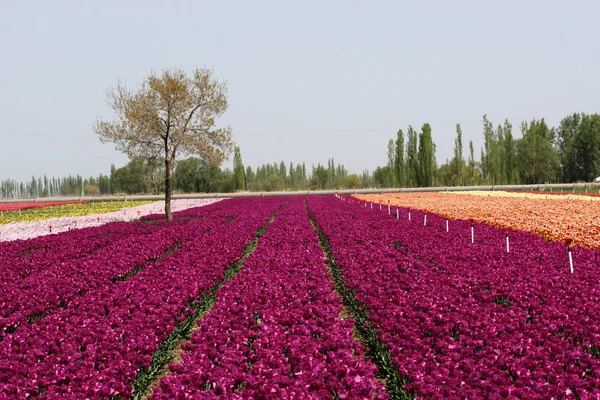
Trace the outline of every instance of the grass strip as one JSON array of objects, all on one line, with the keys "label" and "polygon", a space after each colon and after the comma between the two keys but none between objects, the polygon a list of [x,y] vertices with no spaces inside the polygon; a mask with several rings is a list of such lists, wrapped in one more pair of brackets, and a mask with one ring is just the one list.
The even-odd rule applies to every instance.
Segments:
[{"label": "grass strip", "polygon": [[397,368],[392,364],[392,357],[386,344],[377,339],[377,332],[369,318],[370,311],[365,304],[356,299],[354,290],[349,287],[344,280],[340,266],[336,262],[333,253],[326,235],[316,221],[305,200],[305,207],[312,225],[318,235],[321,247],[324,251],[331,277],[337,292],[341,299],[343,304],[349,311],[355,321],[354,329],[359,340],[365,347],[366,358],[374,363],[378,369],[378,377],[384,381],[386,390],[391,399],[411,399],[415,397],[402,388],[409,383],[407,378],[400,375]]},{"label": "grass strip", "polygon": [[111,282],[114,283],[125,281],[140,272],[146,268],[146,264],[159,261],[165,258],[175,252],[181,248],[181,242],[177,242],[176,244],[169,248],[164,251],[162,255],[146,260],[144,264],[137,265],[131,270],[125,274],[111,279]]}]

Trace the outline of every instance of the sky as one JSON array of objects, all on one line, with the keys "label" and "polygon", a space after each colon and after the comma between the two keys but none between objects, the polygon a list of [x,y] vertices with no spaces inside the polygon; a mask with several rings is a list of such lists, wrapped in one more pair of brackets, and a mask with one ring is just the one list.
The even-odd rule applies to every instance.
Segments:
[{"label": "sky", "polygon": [[600,2],[590,0],[468,1],[358,1],[354,0],[240,1],[20,1],[0,0],[0,179],[30,180],[32,175],[64,176],[109,174],[110,163],[120,167],[129,160],[110,144],[102,144],[92,130],[95,119],[111,120],[114,116],[106,103],[105,90],[122,78],[132,90],[149,72],[177,66],[191,73],[195,67],[208,67],[229,85],[229,108],[216,125],[233,127],[233,139],[240,148],[244,164],[254,167],[266,162],[324,163],[331,157],[355,173],[387,163],[387,141],[410,124],[418,131],[423,123],[430,122],[439,164],[452,157],[456,123],[462,124],[465,158],[468,154],[468,140],[473,139],[477,159],[482,145],[482,117],[485,113],[496,126],[508,117],[518,138],[520,121],[543,118],[555,127],[565,115],[575,112],[595,113],[600,106]]}]

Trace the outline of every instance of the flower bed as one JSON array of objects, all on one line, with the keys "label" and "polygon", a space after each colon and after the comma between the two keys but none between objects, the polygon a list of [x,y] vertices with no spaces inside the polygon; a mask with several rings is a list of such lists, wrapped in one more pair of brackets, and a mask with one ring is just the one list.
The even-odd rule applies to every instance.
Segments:
[{"label": "flower bed", "polygon": [[48,207],[48,206],[12,211],[0,212],[0,224],[8,224],[14,222],[26,222],[46,220],[51,218],[83,216],[93,214],[101,214],[115,211],[131,207],[137,207],[146,204],[154,203],[151,201],[116,201],[114,202],[82,202],[70,203]]},{"label": "flower bed", "polygon": [[195,398],[218,396],[241,398],[320,398],[360,399],[387,398],[381,382],[374,380],[376,367],[362,358],[363,347],[352,340],[352,319],[340,320],[341,301],[334,293],[334,288],[328,277],[316,234],[311,226],[301,199],[293,197],[271,225],[254,253],[245,261],[242,271],[219,291],[213,309],[199,324],[189,343],[184,344],[183,363],[170,365],[171,375],[162,380],[152,399]]},{"label": "flower bed", "polygon": [[[16,332],[7,335],[0,344],[0,397],[23,397],[41,394],[41,398],[69,397],[74,398],[106,398],[117,395],[130,396],[133,391],[131,384],[141,366],[148,366],[153,354],[173,329],[176,323],[190,313],[189,304],[223,276],[224,269],[242,255],[242,249],[266,221],[270,213],[283,201],[279,197],[249,201],[235,199],[227,201],[229,208],[215,213],[203,214],[197,209],[186,211],[179,215],[198,221],[217,218],[226,221],[214,225],[210,230],[198,231],[200,225],[182,220],[178,235],[186,237],[192,234],[195,238],[181,244],[181,248],[169,256],[151,263],[129,279],[99,286],[73,299],[67,307],[29,324],[23,324]],[[99,261],[83,265],[87,271],[104,268],[104,262]],[[67,286],[72,283],[66,278],[61,284]],[[121,257],[116,253],[113,258]]]},{"label": "flower bed", "polygon": [[[164,202],[117,202],[113,203],[103,203],[92,208],[77,210],[63,210],[61,215],[67,214],[69,216],[53,217],[47,214],[46,219],[27,222],[14,222],[2,225],[0,221],[0,242],[21,239],[29,239],[44,235],[54,234],[89,227],[96,227],[110,222],[129,221],[147,217],[156,218],[164,218]],[[221,199],[179,199],[172,202],[172,211],[177,212],[191,208],[204,206],[223,200]]]},{"label": "flower bed", "polygon": [[453,219],[471,219],[494,226],[531,232],[553,241],[563,241],[569,237],[577,245],[600,250],[600,208],[597,202],[600,198],[579,196],[576,201],[562,196],[550,196],[528,195],[535,197],[526,198],[527,194],[500,192],[486,192],[479,195],[451,193],[430,193],[409,193],[366,195],[355,195],[359,200],[370,202],[377,202],[387,205],[389,200],[390,205],[423,210]]},{"label": "flower bed", "polygon": [[387,215],[387,209],[380,211],[326,197],[309,197],[309,208],[328,238],[335,257],[349,286],[356,291],[356,297],[371,310],[371,318],[381,340],[389,346],[399,372],[410,380],[406,390],[425,398],[559,398],[597,396],[600,392],[599,360],[600,328],[595,322],[600,317],[597,267],[600,263],[599,252],[578,247],[573,249],[576,265],[574,274],[569,273],[566,246],[546,241],[526,232],[509,232],[516,249],[506,254],[503,230],[475,223],[476,241],[471,243],[469,221],[452,221],[450,233],[445,231],[445,219],[429,214],[425,225],[424,212],[411,210],[411,222],[407,219],[409,209],[399,208],[400,221]]},{"label": "flower bed", "polygon": [[0,203],[0,212],[5,212],[18,211],[22,210],[43,208],[48,207],[79,204],[85,204],[89,201],[70,201],[68,202],[29,202],[7,203]]}]

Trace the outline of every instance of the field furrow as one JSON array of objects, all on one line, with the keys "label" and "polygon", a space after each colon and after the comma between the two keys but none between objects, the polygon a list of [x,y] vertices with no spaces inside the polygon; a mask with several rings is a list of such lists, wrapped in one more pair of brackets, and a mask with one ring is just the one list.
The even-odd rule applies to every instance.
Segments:
[{"label": "field furrow", "polygon": [[411,381],[405,389],[427,398],[513,396],[532,398],[545,398],[572,393],[596,393],[596,371],[600,365],[596,357],[598,342],[598,326],[589,323],[597,318],[599,294],[595,269],[600,259],[595,251],[580,249],[576,252],[577,266],[574,274],[569,273],[566,247],[547,242],[529,233],[513,233],[522,251],[502,255],[502,230],[476,223],[477,241],[470,244],[469,222],[453,221],[452,232],[445,232],[445,220],[432,218],[424,225],[424,214],[412,210],[411,222],[407,218],[408,210],[402,209],[403,219],[398,220],[377,209],[329,198],[320,199],[311,197],[307,203],[326,235],[347,282],[371,311],[371,317],[382,341],[389,345],[399,372]]},{"label": "field furrow", "polygon": [[353,319],[340,319],[342,305],[328,276],[316,233],[311,226],[301,198],[293,198],[279,214],[260,242],[255,252],[246,260],[240,273],[217,292],[217,299],[211,312],[201,320],[189,343],[185,344],[181,363],[170,364],[171,374],[161,381],[152,398],[169,399],[187,396],[202,398],[217,396],[240,398],[387,398],[382,383],[375,380],[376,367],[362,358],[363,346],[352,340]]}]

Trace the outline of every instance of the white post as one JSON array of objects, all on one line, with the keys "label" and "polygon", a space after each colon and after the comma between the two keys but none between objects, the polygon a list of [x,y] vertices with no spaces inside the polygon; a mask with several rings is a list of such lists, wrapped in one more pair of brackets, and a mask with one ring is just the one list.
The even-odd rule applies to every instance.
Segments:
[{"label": "white post", "polygon": [[397,219],[399,219],[399,209],[398,208],[396,213],[397,215]]},{"label": "white post", "polygon": [[373,209],[373,203],[372,202],[370,203],[371,209]]},{"label": "white post", "polygon": [[472,223],[471,228],[471,243],[474,243],[474,227]]},{"label": "white post", "polygon": [[446,221],[446,232],[449,232],[449,223],[447,218]]},{"label": "white post", "polygon": [[389,202],[388,203],[388,215],[392,214],[391,213],[391,210]]},{"label": "white post", "polygon": [[380,204],[380,210],[382,210],[382,206],[380,202],[379,206]]},{"label": "white post", "polygon": [[509,236],[507,232],[506,235],[506,250],[508,254],[510,251],[509,240]]},{"label": "white post", "polygon": [[570,266],[570,272],[572,273],[574,272],[573,265],[572,254],[570,246],[568,249],[569,262]]},{"label": "white post", "polygon": [[424,226],[426,226],[427,218],[427,214],[424,214]]},{"label": "white post", "polygon": [[408,219],[410,222],[411,218],[411,214],[409,210],[408,215]]}]

